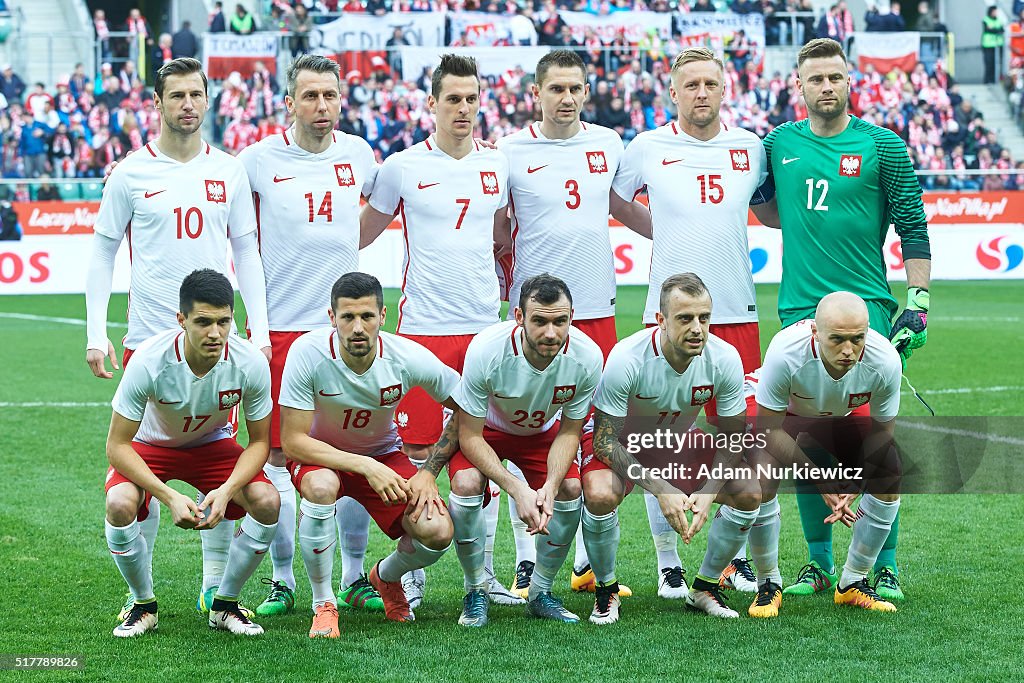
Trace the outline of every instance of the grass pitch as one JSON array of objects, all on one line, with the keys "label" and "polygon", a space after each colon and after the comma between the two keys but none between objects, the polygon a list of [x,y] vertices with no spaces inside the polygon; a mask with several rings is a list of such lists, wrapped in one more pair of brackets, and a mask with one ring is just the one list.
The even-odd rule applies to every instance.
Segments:
[{"label": "grass pitch", "polygon": [[[641,498],[632,494],[623,505],[618,575],[635,593],[624,601],[621,622],[608,628],[586,624],[593,598],[568,592],[568,569],[561,572],[555,588],[585,623],[568,627],[529,619],[517,608],[491,606],[489,627],[474,632],[456,626],[462,595],[461,572],[453,552],[429,570],[426,600],[413,625],[386,624],[381,615],[342,613],[340,641],[309,641],[309,589],[300,557],[296,555],[297,612],[261,621],[268,633],[251,641],[211,630],[193,609],[200,577],[199,539],[163,518],[154,561],[155,587],[160,603],[160,631],[125,642],[110,636],[125,589],[103,539],[104,442],[115,383],[93,379],[84,360],[84,301],[81,296],[0,297],[0,344],[7,360],[0,387],[0,557],[8,574],[0,610],[0,654],[75,654],[84,656],[85,669],[77,672],[0,673],[0,680],[50,680],[361,681],[460,680],[486,681],[689,680],[1017,680],[1024,609],[1018,595],[1024,496],[907,495],[902,506],[900,566],[908,599],[894,616],[833,607],[830,596],[785,599],[779,619],[766,622],[744,616],[752,596],[731,593],[728,601],[744,617],[727,623],[683,610],[682,604],[656,598],[656,564]],[[912,358],[907,374],[940,415],[1020,415],[1024,370],[1019,351],[1024,340],[1018,283],[935,282],[928,345]],[[806,559],[794,501],[784,496],[780,565],[789,583]],[[639,328],[645,288],[619,289],[619,336]],[[500,579],[509,583],[514,556],[507,515],[503,510],[495,552]],[[764,346],[779,327],[774,315],[777,287],[758,286]],[[690,578],[696,573],[707,535],[703,531],[690,547],[679,547]],[[265,596],[255,578],[271,574],[268,560],[243,592],[243,601],[254,607]],[[366,567],[392,549],[384,535],[372,530]],[[844,560],[849,530],[836,529],[837,565]],[[904,394],[903,415],[926,414],[910,394]],[[121,319],[125,297],[113,297],[111,319]],[[389,310],[396,312],[396,292],[388,292]]]}]

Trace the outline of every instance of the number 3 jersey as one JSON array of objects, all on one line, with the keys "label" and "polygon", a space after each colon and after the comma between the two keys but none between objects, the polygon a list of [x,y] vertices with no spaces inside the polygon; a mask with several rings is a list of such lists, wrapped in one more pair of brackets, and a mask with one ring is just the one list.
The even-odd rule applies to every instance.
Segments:
[{"label": "number 3 jersey", "polygon": [[307,331],[327,324],[328,295],[334,283],[342,274],[358,270],[360,195],[370,196],[377,170],[372,150],[362,138],[335,131],[330,146],[322,153],[314,154],[301,149],[288,131],[267,138],[243,150],[238,157],[246,169],[252,190],[259,230],[258,234],[267,285],[267,304],[270,329],[274,331]]},{"label": "number 3 jersey", "polygon": [[112,400],[113,410],[125,418],[141,423],[134,440],[156,446],[172,448],[189,448],[232,437],[231,412],[241,404],[247,420],[259,420],[268,416],[272,408],[269,365],[263,353],[250,343],[234,335],[229,336],[219,360],[202,378],[196,377],[185,359],[186,333],[180,329],[170,329],[149,338],[136,349]]},{"label": "number 3 jersey", "polygon": [[436,402],[442,402],[451,396],[459,381],[459,375],[417,342],[383,332],[379,334],[375,358],[370,368],[362,374],[355,374],[342,358],[337,331],[332,326],[312,331],[300,337],[290,348],[285,365],[279,402],[279,406],[314,412],[310,436],[341,450],[361,455],[380,457],[399,450],[402,446],[393,417],[399,402],[412,387],[421,386]]},{"label": "number 3 jersey", "polygon": [[151,336],[172,326],[179,307],[178,294],[183,279],[194,270],[208,268],[228,274],[228,239],[256,231],[256,223],[249,182],[239,160],[204,143],[201,152],[187,163],[181,163],[162,154],[153,142],[122,160],[107,180],[95,226],[95,232],[119,241],[126,235],[132,265],[129,298],[128,331],[123,344],[132,350]]},{"label": "number 3 jersey", "polygon": [[405,245],[402,288],[397,331],[403,334],[437,336],[474,334],[498,320],[500,307],[499,290],[493,255],[493,225],[495,212],[508,204],[508,160],[498,151],[474,148],[467,156],[457,160],[440,150],[431,138],[406,150],[388,157],[380,168],[369,203],[375,210],[388,214],[398,213],[402,220]]},{"label": "number 3 jersey", "polygon": [[654,323],[662,284],[670,275],[692,271],[704,281],[714,301],[713,323],[722,324],[757,322],[756,299],[751,273],[747,235],[749,204],[769,200],[758,192],[767,175],[765,151],[757,135],[743,129],[722,127],[718,135],[706,142],[690,137],[673,122],[657,129],[639,134],[627,147],[612,187],[620,198],[629,201],[646,185],[653,225],[653,242],[649,289],[643,320],[647,324]]}]

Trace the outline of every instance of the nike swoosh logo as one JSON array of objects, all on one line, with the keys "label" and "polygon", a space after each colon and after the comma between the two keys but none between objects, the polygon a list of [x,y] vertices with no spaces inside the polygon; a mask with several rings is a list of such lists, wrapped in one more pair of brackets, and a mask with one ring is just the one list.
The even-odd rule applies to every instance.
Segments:
[{"label": "nike swoosh logo", "polygon": [[494,393],[494,397],[498,399],[511,400],[515,398],[516,397],[504,396],[497,393]]},{"label": "nike swoosh logo", "polygon": [[636,394],[635,397],[636,398],[640,400],[652,400],[658,397],[657,396],[645,397],[644,397],[639,394]]},{"label": "nike swoosh logo", "polygon": [[417,186],[420,190],[435,186],[440,184],[441,183],[437,182],[425,184],[421,181]]},{"label": "nike swoosh logo", "polygon": [[254,554],[257,555],[261,555],[266,553],[267,551],[268,550],[265,550],[261,551],[254,551]]},{"label": "nike swoosh logo", "polygon": [[114,551],[110,550],[111,554],[116,555],[124,555],[130,552],[131,551],[125,550],[127,551]]},{"label": "nike swoosh logo", "polygon": [[144,196],[146,199],[151,198],[166,191],[167,190],[158,190],[160,191],[153,192],[149,192],[147,191]]},{"label": "nike swoosh logo", "polygon": [[808,400],[812,400],[815,398],[813,397],[809,397],[800,395],[794,392],[793,395],[794,396],[801,399]]},{"label": "nike swoosh logo", "polygon": [[541,166],[535,167],[528,167],[527,171],[528,175],[536,172],[546,167],[549,164],[546,164]]},{"label": "nike swoosh logo", "polygon": [[330,548],[334,545],[335,541],[332,541],[329,545],[323,548],[318,549],[316,548],[313,549],[313,553],[318,555],[321,554]]},{"label": "nike swoosh logo", "polygon": [[799,157],[795,158],[783,158],[782,163],[784,165],[786,165],[792,162],[799,160]]},{"label": "nike swoosh logo", "polygon": [[181,401],[166,401],[162,399],[158,399],[158,403],[164,405],[170,405],[179,404],[183,402]]},{"label": "nike swoosh logo", "polygon": [[685,159],[679,158],[681,159],[676,159],[672,160],[664,159],[662,161],[662,165],[665,166],[673,164],[678,163],[684,160]]},{"label": "nike swoosh logo", "polygon": [[476,538],[478,539],[464,540],[456,540],[456,544],[462,546],[469,545],[477,542],[480,539]]},{"label": "nike swoosh logo", "polygon": [[548,542],[547,540],[547,544],[553,547],[559,548],[560,547],[566,547],[570,544],[569,543],[559,544],[554,543],[549,540]]},{"label": "nike swoosh logo", "polygon": [[273,183],[278,183],[290,180],[296,178],[294,177],[279,177],[275,175],[273,179]]},{"label": "nike swoosh logo", "polygon": [[328,397],[332,397],[336,396],[341,395],[342,392],[332,393],[327,393],[322,389],[318,392],[321,396]]}]

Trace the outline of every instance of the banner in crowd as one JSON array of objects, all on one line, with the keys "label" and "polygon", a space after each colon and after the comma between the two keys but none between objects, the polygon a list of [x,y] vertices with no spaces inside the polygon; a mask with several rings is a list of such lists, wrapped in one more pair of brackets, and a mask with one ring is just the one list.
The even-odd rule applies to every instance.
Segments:
[{"label": "banner in crowd", "polygon": [[490,46],[510,44],[510,37],[512,33],[512,16],[485,12],[473,12],[466,11],[449,14],[452,39],[463,39],[468,46]]},{"label": "banner in crowd", "polygon": [[682,47],[705,46],[720,53],[734,44],[741,30],[751,45],[762,49],[766,44],[764,18],[762,14],[740,14],[729,12],[706,13],[702,12],[676,14],[677,27],[681,35],[680,42]]},{"label": "banner in crowd", "polygon": [[278,34],[269,32],[246,35],[237,35],[229,33],[203,33],[203,51],[204,57],[203,68],[210,80],[225,80],[231,72],[237,71],[246,79],[251,78],[256,61],[262,61],[272,74],[276,72],[276,58],[278,50]]},{"label": "banner in crowd", "polygon": [[639,43],[647,34],[649,30],[655,30],[660,38],[667,39],[671,37],[672,29],[672,14],[665,12],[637,11],[622,11],[600,16],[585,12],[560,11],[559,15],[570,28],[574,39],[581,41],[585,39],[587,29],[591,29],[604,43],[611,43],[621,30],[630,43]]},{"label": "banner in crowd", "polygon": [[336,20],[325,24],[316,25],[309,35],[310,48],[318,53],[327,54],[356,50],[383,50],[396,28],[402,28],[404,36],[410,45],[433,47],[444,45],[445,14],[441,12],[394,12],[382,16],[348,13]]},{"label": "banner in crowd", "polygon": [[99,202],[92,202],[39,201],[41,202],[14,202],[12,205],[15,210],[24,235],[46,235],[91,234],[98,214]]},{"label": "banner in crowd", "polygon": [[407,47],[400,50],[402,65],[402,80],[416,80],[422,74],[424,69],[432,70],[439,62],[441,54],[449,52],[473,57],[477,60],[480,74],[483,78],[500,76],[520,66],[528,73],[532,73],[537,61],[549,51],[549,47],[445,47],[433,48]]},{"label": "banner in crowd", "polygon": [[905,72],[910,73],[916,65],[920,51],[920,34],[916,32],[854,32],[853,51],[857,54],[859,70],[863,71],[868,64],[872,64],[879,73],[887,74],[895,68],[899,68]]}]

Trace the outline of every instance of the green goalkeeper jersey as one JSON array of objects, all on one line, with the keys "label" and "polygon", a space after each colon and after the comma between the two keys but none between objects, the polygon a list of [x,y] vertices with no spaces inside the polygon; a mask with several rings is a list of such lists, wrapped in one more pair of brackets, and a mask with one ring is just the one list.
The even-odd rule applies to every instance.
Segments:
[{"label": "green goalkeeper jersey", "polygon": [[[764,141],[769,167],[769,180],[774,182],[783,237],[782,278],[778,306],[783,327],[813,316],[818,300],[833,291],[846,290],[861,296],[872,308],[878,306],[888,309],[890,321],[899,309],[888,285],[882,247],[891,223],[901,239],[904,259],[930,258],[929,240],[920,187],[913,170],[905,143],[893,132],[852,116],[846,130],[831,138],[815,136],[808,120],[786,123],[773,130]],[[890,330],[877,330],[888,336]]]}]

